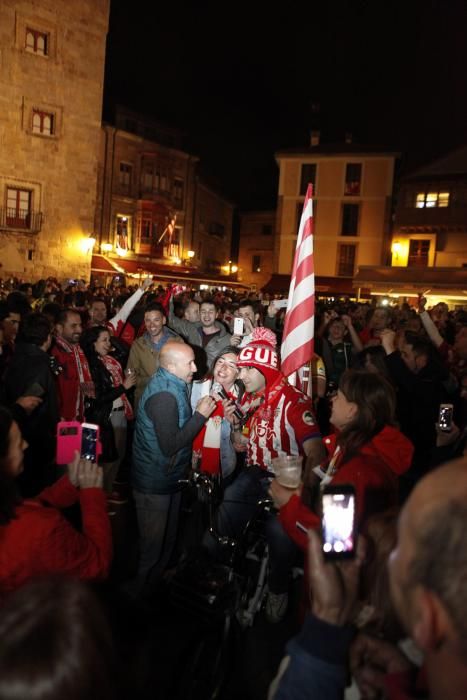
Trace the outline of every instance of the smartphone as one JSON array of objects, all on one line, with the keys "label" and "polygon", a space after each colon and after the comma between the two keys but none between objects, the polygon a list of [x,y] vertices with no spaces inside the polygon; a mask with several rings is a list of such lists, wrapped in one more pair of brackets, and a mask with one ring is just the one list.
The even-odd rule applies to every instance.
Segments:
[{"label": "smartphone", "polygon": [[355,490],[351,484],[334,485],[330,484],[323,489],[321,496],[321,512],[322,548],[325,559],[346,559],[354,557],[356,542],[356,523]]},{"label": "smartphone", "polygon": [[69,464],[74,459],[75,451],[80,451],[81,447],[81,432],[82,434],[81,424],[77,421],[62,421],[57,424],[57,438],[56,461],[57,464],[64,465]]},{"label": "smartphone", "polygon": [[453,410],[453,404],[441,404],[439,410],[438,423],[440,431],[450,432],[452,428]]},{"label": "smartphone", "polygon": [[23,394],[25,396],[29,396],[40,397],[44,396],[45,392],[45,390],[38,382],[34,382],[27,388]]},{"label": "smartphone", "polygon": [[235,317],[234,320],[234,330],[233,334],[236,335],[243,335],[244,333],[244,319],[240,317]]},{"label": "smartphone", "polygon": [[82,423],[81,428],[81,458],[88,460],[96,464],[98,455],[99,427],[97,424],[87,423]]}]

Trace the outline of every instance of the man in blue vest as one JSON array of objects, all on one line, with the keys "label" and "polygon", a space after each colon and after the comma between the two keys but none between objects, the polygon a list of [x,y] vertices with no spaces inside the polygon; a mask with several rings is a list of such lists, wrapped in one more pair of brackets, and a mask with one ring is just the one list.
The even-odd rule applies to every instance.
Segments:
[{"label": "man in blue vest", "polygon": [[160,366],[149,382],[141,398],[138,408],[133,448],[132,486],[136,507],[140,540],[140,556],[135,593],[149,593],[168,564],[176,539],[181,498],[180,479],[184,478],[190,466],[193,440],[215,408],[215,400],[208,395],[200,399],[192,416],[189,398],[189,387],[196,369],[193,350],[187,344],[169,341],[161,348],[159,359]]}]

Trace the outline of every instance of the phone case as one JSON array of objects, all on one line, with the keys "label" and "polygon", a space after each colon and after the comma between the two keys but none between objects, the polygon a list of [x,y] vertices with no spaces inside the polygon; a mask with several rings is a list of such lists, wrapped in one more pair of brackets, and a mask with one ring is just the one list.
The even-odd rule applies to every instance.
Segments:
[{"label": "phone case", "polygon": [[68,464],[73,460],[75,450],[80,451],[81,447],[82,428],[79,421],[62,421],[57,424],[57,438],[56,461],[57,464]]}]

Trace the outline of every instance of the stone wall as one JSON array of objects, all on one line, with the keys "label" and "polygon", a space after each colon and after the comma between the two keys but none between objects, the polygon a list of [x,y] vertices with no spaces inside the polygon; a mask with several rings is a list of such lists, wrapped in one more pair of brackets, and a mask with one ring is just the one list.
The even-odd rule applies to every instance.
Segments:
[{"label": "stone wall", "polygon": [[[77,3],[66,0],[3,0],[0,4],[0,211],[0,277],[15,275],[32,281],[50,275],[64,279],[71,277],[89,278],[91,256],[84,239],[94,236],[97,169],[101,121],[105,49],[110,0],[81,0]],[[30,215],[26,220],[14,219],[11,206],[7,209],[7,190],[10,206],[15,192],[28,192]],[[43,129],[33,119],[38,120],[52,114],[53,127]]]}]

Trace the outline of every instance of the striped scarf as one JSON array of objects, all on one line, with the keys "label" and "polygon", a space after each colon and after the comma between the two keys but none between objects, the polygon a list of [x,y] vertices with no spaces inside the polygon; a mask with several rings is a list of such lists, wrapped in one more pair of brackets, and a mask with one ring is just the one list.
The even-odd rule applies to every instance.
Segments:
[{"label": "striped scarf", "polygon": [[95,389],[88,363],[83,351],[79,344],[73,344],[68,342],[61,336],[56,335],[55,342],[60,349],[66,353],[73,354],[77,370],[79,381],[79,388],[77,394],[76,416],[84,416],[84,397],[95,398]]},{"label": "striped scarf", "polygon": [[[115,388],[122,386],[123,381],[123,375],[121,366],[119,362],[109,354],[104,356],[100,355],[100,359],[111,376],[112,384]],[[125,393],[122,393],[121,397],[124,407],[125,417],[129,420],[133,419],[133,409]]]},{"label": "striped scarf", "polygon": [[[220,450],[222,423],[224,417],[224,413],[222,401],[217,401],[215,409],[193,441],[192,465],[194,469],[199,468],[201,472],[217,475],[221,474],[220,455]],[[235,401],[238,395],[238,387],[234,384],[231,391],[226,392],[231,399]]]}]

